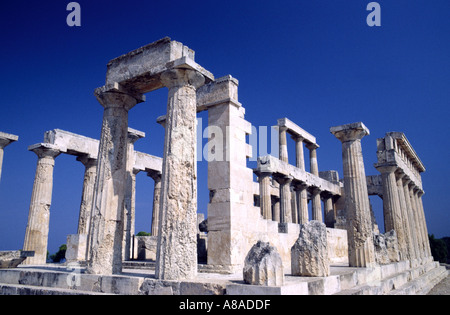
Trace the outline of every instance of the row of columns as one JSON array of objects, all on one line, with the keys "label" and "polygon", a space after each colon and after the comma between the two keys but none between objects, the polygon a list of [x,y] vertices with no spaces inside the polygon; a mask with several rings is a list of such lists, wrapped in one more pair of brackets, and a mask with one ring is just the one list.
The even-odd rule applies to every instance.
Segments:
[{"label": "row of columns", "polygon": [[[61,154],[57,146],[51,144],[44,143],[32,146],[28,149],[33,152],[38,156],[38,160],[30,205],[28,222],[26,232],[24,244],[24,250],[35,250],[35,256],[27,259],[25,263],[30,265],[39,264],[45,264],[47,249],[49,228],[50,208],[52,199],[53,177],[53,171],[55,163],[55,158]],[[79,155],[76,160],[80,162],[85,166],[82,193],[79,215],[77,234],[82,235],[88,235],[91,228],[91,224],[93,199],[97,174],[97,168],[98,160],[87,155]],[[134,213],[135,185],[136,175],[140,170],[131,170],[126,189],[126,200],[123,211],[126,212],[124,230],[124,259],[129,259],[130,254],[131,235],[134,235],[134,221],[135,223]],[[157,235],[159,203],[154,201],[160,199],[161,173],[157,171],[148,171],[148,176],[152,177],[155,182],[152,227],[152,235]],[[128,134],[128,140],[129,152],[134,153],[133,141],[137,140],[132,134]],[[89,259],[89,253],[86,253],[86,259]]]},{"label": "row of columns", "polygon": [[[334,215],[333,194],[321,190],[317,187],[309,186],[302,182],[296,181],[290,176],[283,175],[269,172],[262,172],[258,174],[260,191],[260,201],[261,213],[264,219],[277,221],[281,223],[298,223],[302,224],[309,221],[308,208],[308,192],[309,190],[312,207],[312,220],[323,221],[322,208],[322,197],[324,202],[325,214],[326,221],[331,218],[332,222]],[[310,169],[310,173],[319,177],[317,154],[318,144],[303,141],[306,139],[294,134],[291,138],[295,141],[296,155],[296,167],[305,171],[304,146],[304,142],[309,151]],[[288,159],[287,140],[286,135],[289,128],[283,126],[279,126],[279,160],[289,163]],[[270,195],[272,179],[279,183],[279,198]],[[333,223],[329,222],[329,226]]]},{"label": "row of columns", "polygon": [[417,260],[423,259],[431,256],[431,252],[428,238],[428,234],[422,200],[423,190],[416,186],[414,182],[396,165],[391,165],[377,164],[376,167],[381,174],[383,185],[383,208],[385,231],[395,230],[398,238],[400,255],[402,259]]}]

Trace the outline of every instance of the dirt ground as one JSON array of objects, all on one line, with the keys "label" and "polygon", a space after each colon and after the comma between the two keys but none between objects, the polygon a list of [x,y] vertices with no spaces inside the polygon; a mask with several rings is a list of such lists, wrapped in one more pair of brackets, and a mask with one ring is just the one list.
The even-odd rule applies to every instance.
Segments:
[{"label": "dirt ground", "polygon": [[[428,294],[429,295],[450,295],[450,276],[449,276],[443,280],[432,289]],[[448,271],[450,268],[450,266],[446,266]]]}]

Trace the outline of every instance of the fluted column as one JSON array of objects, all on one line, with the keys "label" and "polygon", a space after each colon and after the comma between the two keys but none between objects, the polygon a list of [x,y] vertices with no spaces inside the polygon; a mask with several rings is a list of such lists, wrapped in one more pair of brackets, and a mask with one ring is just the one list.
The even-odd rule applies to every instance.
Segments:
[{"label": "fluted column", "polygon": [[417,231],[415,225],[416,219],[414,214],[414,210],[412,206],[411,201],[409,190],[409,185],[411,181],[408,176],[404,176],[402,181],[403,189],[403,194],[405,199],[407,216],[408,216],[409,227],[411,238],[411,247],[413,255],[412,259],[416,259],[420,258],[419,250],[418,245],[418,240]]},{"label": "fluted column", "polygon": [[309,149],[310,157],[310,173],[314,175],[319,176],[318,162],[317,157],[317,148],[319,147],[318,145],[313,143],[310,143],[305,146]]},{"label": "fluted column", "polygon": [[333,196],[331,193],[327,192],[323,192],[322,195],[324,206],[324,222],[326,226],[330,228],[334,228],[335,218],[335,214],[333,200]]},{"label": "fluted column", "polygon": [[280,223],[292,223],[291,202],[291,198],[290,185],[292,181],[292,177],[288,176],[277,176],[279,177],[275,177],[276,181],[280,184]]},{"label": "fluted column", "polygon": [[81,156],[76,159],[81,162],[85,167],[83,186],[82,193],[82,197],[79,216],[77,234],[82,234],[87,235],[89,232],[89,228],[91,220],[91,215],[93,200],[94,189],[96,177],[97,169],[97,159],[93,159],[86,156]]},{"label": "fluted column", "polygon": [[161,74],[161,81],[169,90],[165,130],[165,139],[162,178],[160,214],[160,224],[156,264],[156,278],[166,280],[193,279],[197,273],[197,180],[196,157],[196,114],[197,110],[196,89],[205,83],[205,77],[195,70],[181,69],[174,69]]},{"label": "fluted column", "polygon": [[287,141],[286,134],[287,128],[285,127],[278,127],[279,129],[279,159],[287,163],[288,163],[288,156]]},{"label": "fluted column", "polygon": [[29,213],[24,242],[23,250],[28,251],[35,251],[34,257],[28,257],[23,264],[32,265],[39,265],[47,263],[46,262],[49,228],[50,208],[52,199],[53,179],[53,172],[55,163],[55,159],[60,153],[56,146],[49,144],[44,143],[31,146],[27,149],[32,151],[38,156],[38,160],[30,205]]},{"label": "fluted column", "polygon": [[403,223],[402,211],[401,211],[396,179],[395,172],[397,170],[397,166],[380,164],[375,164],[376,168],[381,174],[383,190],[383,208],[385,227],[386,232],[393,230],[396,232],[399,246],[399,251],[401,255],[401,260],[407,259],[406,238]]},{"label": "fluted column", "polygon": [[272,173],[266,172],[262,172],[258,174],[259,185],[260,197],[260,201],[261,213],[264,219],[268,220],[272,220],[272,206],[271,195],[270,191],[271,191],[270,186]]},{"label": "fluted column", "polygon": [[320,194],[321,190],[317,187],[312,186],[309,190],[311,194],[312,214],[312,220],[323,222],[322,207]]},{"label": "fluted column", "polygon": [[151,227],[151,235],[154,236],[158,236],[159,232],[160,212],[160,208],[161,186],[161,173],[159,172],[149,172],[148,175],[150,177],[154,180],[153,204],[152,218]]},{"label": "fluted column", "polygon": [[97,99],[104,108],[103,122],[99,147],[97,172],[93,203],[91,230],[88,247],[90,259],[86,271],[91,274],[103,274],[108,275],[121,273],[122,267],[122,248],[124,228],[124,203],[127,179],[126,164],[127,166],[128,111],[136,105],[138,100],[126,93],[112,92],[96,92]]},{"label": "fluted column", "polygon": [[275,196],[271,196],[272,202],[272,220],[278,222],[280,222],[280,198]]},{"label": "fluted column", "polygon": [[417,193],[417,197],[418,207],[420,211],[422,218],[423,227],[426,238],[425,239],[425,254],[427,257],[431,257],[431,250],[428,235],[428,231],[426,221],[426,219],[423,206],[422,196],[424,195],[424,191],[419,189]]},{"label": "fluted column", "polygon": [[417,245],[418,253],[418,258],[421,259],[425,257],[425,253],[423,243],[424,245],[423,237],[424,239],[422,228],[420,223],[421,221],[419,215],[419,211],[418,211],[416,199],[414,193],[415,184],[412,182],[410,182],[408,187],[409,189],[409,196],[414,217],[414,229],[416,236]]},{"label": "fluted column", "polygon": [[294,186],[294,191],[296,192],[298,203],[297,201],[298,207],[298,218],[299,224],[304,224],[308,222],[309,221],[308,204],[307,185],[303,183],[295,183]]},{"label": "fluted column", "polygon": [[369,134],[369,130],[361,122],[331,128],[330,130],[342,143],[342,152],[344,179],[345,203],[345,208],[347,216],[349,257],[349,264],[353,267],[368,267],[376,265],[371,220],[370,207],[367,189],[367,184],[361,145],[361,139],[365,136]]},{"label": "fluted column", "polygon": [[415,255],[413,246],[413,242],[410,227],[408,211],[408,206],[407,206],[403,189],[403,178],[406,174],[400,172],[396,174],[396,179],[397,189],[400,206],[403,227],[405,239],[406,253],[406,258],[412,260],[410,259],[415,259]]},{"label": "fluted column", "polygon": [[303,145],[303,140],[305,140],[301,137],[292,137],[295,142],[296,146],[296,167],[301,169],[304,170],[305,170],[304,150]]}]

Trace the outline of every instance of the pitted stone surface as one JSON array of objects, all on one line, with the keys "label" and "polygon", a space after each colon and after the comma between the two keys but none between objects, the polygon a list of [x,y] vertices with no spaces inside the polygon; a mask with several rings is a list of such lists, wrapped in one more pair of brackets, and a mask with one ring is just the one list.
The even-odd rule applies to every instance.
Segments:
[{"label": "pitted stone surface", "polygon": [[252,285],[275,286],[283,285],[284,281],[283,267],[281,258],[275,247],[272,246],[267,242],[258,241],[251,249],[245,259],[245,263],[243,272],[244,282]]}]

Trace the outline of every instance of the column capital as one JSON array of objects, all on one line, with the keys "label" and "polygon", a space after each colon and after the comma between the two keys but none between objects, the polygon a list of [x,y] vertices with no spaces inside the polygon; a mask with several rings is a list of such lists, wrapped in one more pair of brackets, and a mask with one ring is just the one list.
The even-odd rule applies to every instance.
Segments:
[{"label": "column capital", "polygon": [[34,152],[40,159],[43,158],[49,157],[55,159],[59,154],[60,156],[61,152],[58,147],[58,146],[52,144],[44,143],[37,143],[39,144],[35,144],[28,147],[28,150]]},{"label": "column capital", "polygon": [[98,160],[93,158],[89,157],[89,155],[81,155],[76,158],[76,160],[80,162],[87,168],[89,168],[97,165]]},{"label": "column capital", "polygon": [[171,69],[166,71],[161,74],[161,81],[163,85],[169,88],[169,89],[173,87],[190,86],[194,87],[196,89],[205,84],[205,77],[199,72],[195,70],[189,69]]},{"label": "column capital", "polygon": [[95,95],[99,103],[105,108],[122,108],[128,111],[135,106],[139,101],[133,96],[123,92],[112,90],[107,90],[105,91],[100,88],[100,89],[95,90]]},{"label": "column capital", "polygon": [[304,142],[305,138],[299,135],[291,135],[291,139],[292,139],[296,142]]},{"label": "column capital", "polygon": [[0,133],[0,149],[2,149],[4,148],[13,142],[18,141],[18,136],[1,132]]},{"label": "column capital", "polygon": [[398,168],[396,165],[382,164],[375,163],[374,166],[381,174],[387,174],[394,173]]},{"label": "column capital", "polygon": [[370,132],[368,128],[361,122],[356,122],[358,123],[354,123],[342,125],[330,128],[330,132],[337,138],[342,142],[353,141],[362,139],[365,135],[370,135]]},{"label": "column capital", "polygon": [[308,188],[308,185],[307,184],[303,182],[294,181],[293,180],[292,185],[294,189],[294,191],[302,191]]},{"label": "column capital", "polygon": [[145,132],[139,131],[135,129],[132,128],[128,128],[128,134],[127,132],[128,142],[129,144],[133,144],[138,140],[144,138],[145,138]]},{"label": "column capital", "polygon": [[147,172],[147,176],[151,177],[155,182],[157,182],[161,181],[162,175],[162,173],[158,171],[157,171],[152,170]]},{"label": "column capital", "polygon": [[318,187],[314,186],[309,186],[311,187],[308,187],[309,192],[314,195],[319,194],[323,191]]},{"label": "column capital", "polygon": [[285,184],[290,184],[292,182],[293,178],[292,176],[279,174],[274,174],[273,177],[280,185]]},{"label": "column capital", "polygon": [[307,149],[311,150],[315,150],[320,147],[318,144],[310,142],[305,142],[305,145]]}]

